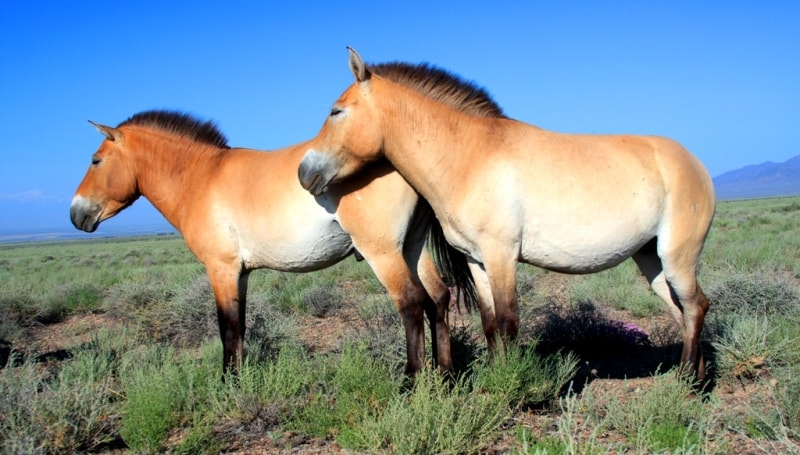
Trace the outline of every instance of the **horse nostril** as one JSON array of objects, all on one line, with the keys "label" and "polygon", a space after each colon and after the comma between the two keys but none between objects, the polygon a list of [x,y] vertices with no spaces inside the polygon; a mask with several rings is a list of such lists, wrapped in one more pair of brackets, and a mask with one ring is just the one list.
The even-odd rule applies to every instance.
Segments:
[{"label": "horse nostril", "polygon": [[307,189],[312,192],[312,194],[316,196],[322,193],[322,192],[318,185],[321,179],[321,175],[319,173],[315,173],[312,181],[309,185]]}]

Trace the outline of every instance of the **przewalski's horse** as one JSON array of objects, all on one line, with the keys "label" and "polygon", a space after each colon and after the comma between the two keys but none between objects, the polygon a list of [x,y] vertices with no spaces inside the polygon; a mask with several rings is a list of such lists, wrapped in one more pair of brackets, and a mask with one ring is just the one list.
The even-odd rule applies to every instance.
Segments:
[{"label": "przewalski's horse", "polygon": [[[323,269],[341,260],[356,250],[364,256],[393,299],[402,316],[407,338],[407,372],[413,374],[425,363],[423,310],[430,322],[434,357],[440,369],[452,369],[447,314],[450,294],[436,270],[424,245],[428,228],[434,221],[429,208],[386,161],[371,167],[363,177],[332,188],[328,195],[313,197],[301,188],[296,177],[297,167],[309,144],[303,143],[277,151],[267,152],[227,147],[227,140],[214,125],[177,112],[152,111],[135,115],[115,128],[94,124],[106,138],[92,158],[92,164],[76,192],[71,207],[71,220],[77,228],[92,233],[100,223],[129,206],[143,194],[183,236],[186,244],[205,267],[215,295],[226,370],[238,366],[243,350],[247,285],[250,271],[260,268],[297,272]],[[421,93],[475,115],[498,116],[503,113],[484,91],[467,87],[456,89],[444,80],[434,80],[404,63],[374,65],[373,70]],[[468,269],[450,268],[460,257],[448,254],[439,226],[433,223],[433,243],[447,273],[459,286],[468,309],[474,304],[469,297],[473,292]]]},{"label": "przewalski's horse", "polygon": [[214,125],[176,112],[152,111],[137,114],[115,128],[95,124],[106,139],[92,158],[92,162],[71,203],[71,220],[76,227],[88,232],[144,195],[183,236],[188,247],[204,265],[216,299],[219,327],[224,349],[224,370],[238,367],[243,350],[247,286],[250,271],[261,268],[302,273],[326,268],[352,254],[355,248],[368,261],[382,284],[388,289],[402,316],[407,336],[407,371],[414,374],[422,365],[424,352],[423,305],[432,306],[426,288],[437,304],[433,312],[432,329],[442,368],[449,369],[449,337],[445,316],[449,293],[424,249],[425,231],[414,231],[413,217],[418,197],[388,165],[376,167],[362,179],[323,197],[312,197],[297,184],[296,167],[307,146],[302,144],[281,151],[267,152],[229,147]]},{"label": "przewalski's horse", "polygon": [[682,367],[702,381],[706,372],[699,341],[709,303],[696,280],[698,260],[713,217],[716,202],[711,179],[700,161],[673,140],[652,136],[559,134],[506,118],[484,118],[467,115],[371,72],[354,50],[350,49],[350,67],[356,80],[334,104],[326,121],[299,166],[299,180],[313,195],[323,195],[332,185],[358,173],[369,163],[384,156],[432,207],[450,244],[467,254],[481,301],[484,329],[491,350],[496,332],[513,340],[518,330],[515,270],[518,261],[565,273],[592,273],[615,266],[631,256],[658,295],[666,302],[683,332]]}]

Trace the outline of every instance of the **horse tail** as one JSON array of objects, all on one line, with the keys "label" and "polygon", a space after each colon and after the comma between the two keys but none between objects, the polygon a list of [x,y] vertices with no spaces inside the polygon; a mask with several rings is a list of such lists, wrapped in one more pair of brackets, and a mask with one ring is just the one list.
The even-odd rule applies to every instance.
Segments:
[{"label": "horse tail", "polygon": [[455,292],[457,305],[462,306],[469,312],[479,309],[479,302],[474,280],[469,268],[466,255],[450,245],[445,238],[441,224],[431,211],[428,235],[428,247],[436,267],[446,284],[451,288],[451,292]]}]

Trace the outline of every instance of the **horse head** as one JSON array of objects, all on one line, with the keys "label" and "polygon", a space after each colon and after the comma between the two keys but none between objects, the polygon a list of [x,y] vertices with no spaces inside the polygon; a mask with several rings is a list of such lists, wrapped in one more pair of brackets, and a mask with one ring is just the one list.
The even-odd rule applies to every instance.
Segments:
[{"label": "horse head", "polygon": [[87,232],[94,232],[102,221],[112,217],[130,205],[140,196],[135,173],[132,166],[131,159],[124,146],[125,140],[123,132],[119,129],[98,124],[90,121],[105,138],[98,150],[92,155],[91,165],[76,191],[71,203],[70,211],[71,221],[75,227]]},{"label": "horse head", "polygon": [[350,68],[355,78],[355,83],[346,90],[334,104],[322,128],[301,161],[298,172],[298,176],[302,186],[314,195],[319,195],[327,191],[329,185],[344,179],[360,170],[366,164],[382,157],[383,141],[379,111],[375,107],[372,97],[372,74],[356,51],[348,47]]}]

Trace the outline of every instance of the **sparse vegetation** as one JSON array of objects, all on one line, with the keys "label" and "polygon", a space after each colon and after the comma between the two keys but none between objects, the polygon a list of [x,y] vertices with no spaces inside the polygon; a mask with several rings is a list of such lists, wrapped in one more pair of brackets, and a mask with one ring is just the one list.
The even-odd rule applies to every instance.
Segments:
[{"label": "sparse vegetation", "polygon": [[451,336],[458,375],[446,379],[429,367],[412,380],[401,374],[405,359],[404,333],[397,313],[366,264],[349,260],[324,271],[300,275],[258,270],[251,277],[248,305],[247,357],[238,377],[221,379],[221,353],[212,294],[203,269],[176,236],[53,243],[0,245],[0,434],[0,453],[66,453],[117,450],[134,453],[217,453],[332,443],[355,453],[470,453],[495,450],[529,454],[670,453],[800,453],[800,198],[721,203],[701,263],[701,281],[712,303],[703,340],[712,380],[694,399],[689,397],[698,390],[673,371],[681,344],[674,324],[630,263],[594,276],[566,276],[520,265],[518,276],[522,326],[520,346],[508,346],[503,355],[488,363],[478,315],[453,314]]}]

